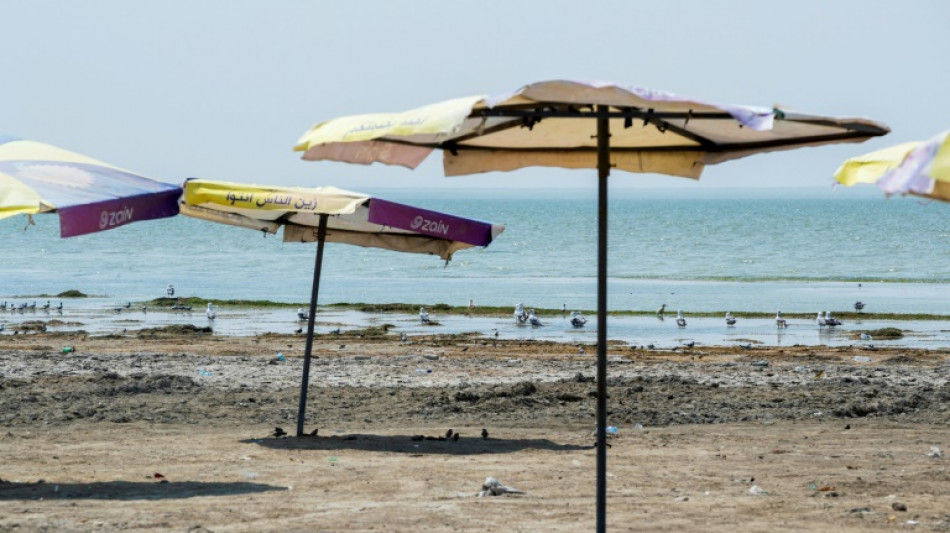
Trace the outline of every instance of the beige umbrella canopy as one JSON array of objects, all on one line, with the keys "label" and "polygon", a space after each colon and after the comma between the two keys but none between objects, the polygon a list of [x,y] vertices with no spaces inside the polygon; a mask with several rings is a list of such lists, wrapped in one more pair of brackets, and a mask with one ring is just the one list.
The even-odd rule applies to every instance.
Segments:
[{"label": "beige umbrella canopy", "polygon": [[319,123],[302,136],[295,147],[308,160],[329,160],[365,164],[379,162],[416,168],[434,149],[442,149],[444,173],[449,176],[495,171],[508,171],[531,166],[599,169],[598,203],[597,504],[598,531],[605,531],[606,474],[607,182],[611,167],[630,172],[648,172],[698,179],[706,166],[759,153],[842,142],[858,142],[890,132],[885,125],[864,119],[810,115],[785,109],[719,104],[649,89],[606,82],[585,82],[558,80],[530,84],[506,94],[455,99],[400,113],[348,116]]}]

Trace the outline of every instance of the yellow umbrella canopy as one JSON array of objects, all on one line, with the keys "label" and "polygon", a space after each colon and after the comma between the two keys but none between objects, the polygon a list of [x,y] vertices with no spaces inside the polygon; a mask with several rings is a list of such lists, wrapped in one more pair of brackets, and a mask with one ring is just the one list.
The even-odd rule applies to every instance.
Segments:
[{"label": "yellow umbrella canopy", "polygon": [[698,179],[705,166],[764,152],[843,142],[858,142],[890,132],[885,125],[864,119],[810,115],[785,109],[712,103],[661,91],[612,83],[556,80],[529,84],[515,91],[495,96],[476,96],[446,101],[400,113],[349,116],[321,122],[303,134],[294,148],[307,160],[330,160],[362,164],[378,162],[416,168],[434,149],[442,149],[444,173],[449,176],[541,166],[598,169],[597,394],[597,530],[605,531],[606,482],[607,180],[611,167],[629,172],[656,173]]},{"label": "yellow umbrella canopy", "polygon": [[926,141],[905,143],[848,159],[840,166],[834,176],[836,181],[847,186],[851,186],[857,183],[874,183],[889,196],[895,194],[910,194],[950,202],[950,130],[941,133]]}]

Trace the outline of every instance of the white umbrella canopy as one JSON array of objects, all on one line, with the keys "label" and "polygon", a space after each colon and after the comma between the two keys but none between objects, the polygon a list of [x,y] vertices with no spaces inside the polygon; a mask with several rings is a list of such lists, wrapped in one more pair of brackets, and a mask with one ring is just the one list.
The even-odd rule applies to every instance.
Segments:
[{"label": "white umbrella canopy", "polygon": [[316,310],[325,242],[335,242],[402,252],[432,254],[448,261],[456,251],[477,246],[487,246],[504,230],[504,226],[410,206],[332,187],[306,188],[267,186],[208,180],[189,179],[184,182],[180,203],[180,214],[211,221],[275,234],[282,225],[284,242],[318,242],[310,303],[297,425],[297,436],[303,435]]},{"label": "white umbrella canopy", "polygon": [[359,115],[332,119],[311,127],[294,146],[306,160],[329,160],[362,164],[378,162],[416,168],[435,148],[443,151],[443,170],[447,176],[511,170],[533,166],[598,169],[598,180],[597,387],[597,531],[606,531],[606,468],[607,220],[607,181],[611,168],[637,173],[655,173],[698,179],[705,166],[766,152],[844,142],[860,142],[890,132],[885,125],[866,119],[811,115],[786,109],[720,104],[649,89],[612,83],[556,80],[529,84],[514,91],[495,96],[476,96],[446,101],[400,113]]}]

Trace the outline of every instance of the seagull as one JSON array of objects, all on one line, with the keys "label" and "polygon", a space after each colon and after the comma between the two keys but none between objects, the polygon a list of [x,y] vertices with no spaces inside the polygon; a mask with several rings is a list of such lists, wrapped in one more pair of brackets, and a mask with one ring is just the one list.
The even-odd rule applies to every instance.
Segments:
[{"label": "seagull", "polygon": [[865,305],[867,305],[860,301],[856,301],[853,306],[856,312],[861,312],[865,306]]},{"label": "seagull", "polygon": [[775,318],[777,327],[780,328],[787,328],[787,322],[785,318],[783,316],[781,311],[779,310],[777,313]]},{"label": "seagull", "polygon": [[207,304],[206,315],[209,320],[214,320],[216,316],[216,314],[214,308],[213,303],[210,302]]},{"label": "seagull", "polygon": [[174,286],[170,283],[169,283],[166,288],[166,292],[169,297],[175,296],[174,295],[175,291]]},{"label": "seagull", "polygon": [[50,301],[48,300],[42,307],[43,310],[49,310],[50,308]]},{"label": "seagull", "polygon": [[63,309],[63,305],[62,302],[59,302],[58,306],[55,309],[59,311],[61,311]]},{"label": "seagull", "polygon": [[302,321],[310,319],[309,318],[309,313],[307,312],[302,308],[298,308],[297,312],[297,316],[298,320]]},{"label": "seagull", "polygon": [[656,314],[661,316],[664,314],[666,305],[664,302],[656,311]]},{"label": "seagull", "polygon": [[816,323],[819,327],[819,328],[823,327],[827,325],[827,322],[823,315],[823,313],[819,311],[816,318]]},{"label": "seagull", "polygon": [[36,308],[36,303],[34,300],[29,306],[29,307],[31,310],[35,310]]},{"label": "seagull", "polygon": [[479,497],[488,496],[488,495],[495,496],[506,494],[524,494],[524,492],[512,487],[507,487],[500,483],[496,478],[490,476],[485,479],[482,488],[483,490],[479,493]]},{"label": "seagull", "polygon": [[420,321],[424,324],[426,324],[430,323],[430,318],[424,307],[420,307],[419,315]]},{"label": "seagull", "polygon": [[730,312],[726,312],[725,319],[726,325],[731,326],[735,325],[737,320],[733,316]]},{"label": "seagull", "polygon": [[128,301],[124,304],[123,303],[123,307],[127,309],[131,308],[131,303],[132,302]]},{"label": "seagull", "polygon": [[572,326],[576,328],[581,328],[587,323],[587,319],[584,317],[580,311],[572,311],[570,317],[571,317],[570,321]]},{"label": "seagull", "polygon": [[826,324],[831,327],[839,325],[843,324],[839,321],[839,320],[833,317],[830,311],[826,311]]},{"label": "seagull", "polygon": [[525,311],[523,304],[519,302],[516,307],[514,312],[514,316],[517,324],[522,325],[526,323],[528,319],[528,315]]},{"label": "seagull", "polygon": [[536,327],[543,326],[540,320],[535,314],[534,309],[531,309],[528,314],[528,321],[530,325]]},{"label": "seagull", "polygon": [[684,318],[681,310],[679,310],[677,316],[676,322],[679,327],[684,327],[686,326],[686,322],[685,318]]},{"label": "seagull", "polygon": [[402,332],[400,336],[401,337],[401,341],[402,343],[406,343],[407,341],[407,334],[404,332]]},{"label": "seagull", "polygon": [[474,300],[472,299],[470,299],[469,304],[469,309],[474,309],[475,307]]}]

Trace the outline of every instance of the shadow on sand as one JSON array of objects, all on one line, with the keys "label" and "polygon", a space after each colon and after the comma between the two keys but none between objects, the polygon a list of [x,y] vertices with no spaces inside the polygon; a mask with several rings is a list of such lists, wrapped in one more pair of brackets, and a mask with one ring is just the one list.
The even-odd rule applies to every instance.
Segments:
[{"label": "shadow on sand", "polygon": [[466,437],[462,435],[458,441],[442,438],[406,435],[389,435],[348,434],[328,436],[308,436],[298,437],[250,439],[241,441],[274,449],[295,450],[350,450],[416,454],[464,455],[512,453],[527,449],[555,451],[571,451],[592,449],[592,446],[554,443],[546,439],[499,439],[495,438],[483,439],[478,436]]},{"label": "shadow on sand", "polygon": [[150,500],[177,499],[208,496],[225,496],[273,491],[285,491],[286,487],[247,482],[206,482],[184,481],[162,483],[157,481],[117,481],[82,483],[64,483],[46,482],[36,483],[0,482],[0,501],[54,499],[136,500]]}]

